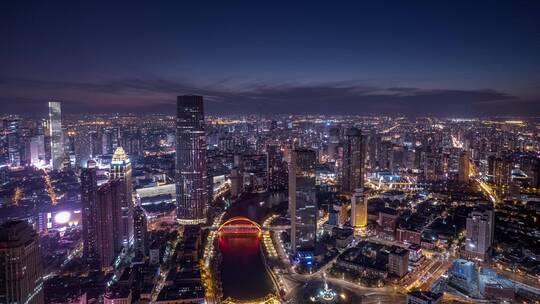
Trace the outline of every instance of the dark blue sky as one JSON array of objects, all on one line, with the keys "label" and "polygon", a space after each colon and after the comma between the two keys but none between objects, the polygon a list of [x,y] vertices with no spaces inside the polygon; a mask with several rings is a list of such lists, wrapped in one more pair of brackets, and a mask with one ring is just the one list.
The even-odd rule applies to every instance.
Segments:
[{"label": "dark blue sky", "polygon": [[0,94],[1,112],[23,112],[42,108],[48,98],[64,99],[67,112],[174,112],[175,95],[193,93],[205,95],[209,113],[380,113],[422,115],[430,114],[450,116],[493,115],[540,115],[540,1],[384,1],[295,1],[191,1],[128,1],[124,2],[72,1],[3,1],[0,5]]}]

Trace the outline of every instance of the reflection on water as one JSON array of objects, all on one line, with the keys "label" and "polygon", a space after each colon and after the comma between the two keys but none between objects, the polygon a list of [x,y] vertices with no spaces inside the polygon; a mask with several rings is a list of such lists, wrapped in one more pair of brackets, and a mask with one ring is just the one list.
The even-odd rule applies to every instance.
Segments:
[{"label": "reflection on water", "polygon": [[266,271],[262,260],[258,237],[247,237],[249,236],[239,237],[224,236],[219,238],[219,244],[222,255],[221,275],[222,279],[222,285],[225,298],[229,297],[239,300],[255,299],[265,297],[272,289],[272,283]]}]

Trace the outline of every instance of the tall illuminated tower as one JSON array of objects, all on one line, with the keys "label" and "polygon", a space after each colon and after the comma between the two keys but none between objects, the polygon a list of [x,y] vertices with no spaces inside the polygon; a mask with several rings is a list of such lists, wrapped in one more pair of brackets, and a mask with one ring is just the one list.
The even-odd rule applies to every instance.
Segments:
[{"label": "tall illuminated tower", "polygon": [[112,158],[110,169],[110,180],[119,180],[121,184],[120,198],[121,216],[119,231],[120,238],[124,244],[128,244],[132,240],[133,232],[133,205],[132,194],[133,190],[132,181],[132,167],[128,156],[122,147],[118,147],[115,151]]},{"label": "tall illuminated tower", "polygon": [[204,124],[203,96],[185,95],[177,98],[176,141],[176,163],[175,176],[176,186],[177,216],[179,223],[192,224],[204,223],[206,219],[208,204],[207,168],[206,157],[206,138]]},{"label": "tall illuminated tower", "polygon": [[83,257],[88,262],[94,262],[98,260],[97,226],[96,227],[98,206],[97,197],[97,178],[95,161],[92,160],[87,162],[87,167],[82,170],[80,177],[81,188],[82,224],[83,250]]},{"label": "tall illuminated tower", "polygon": [[61,102],[52,100],[48,102],[49,112],[49,132],[51,151],[51,165],[52,169],[57,170],[62,170],[62,163],[64,159],[63,134],[62,132],[61,109]]},{"label": "tall illuminated tower", "polygon": [[367,227],[367,199],[364,192],[364,155],[364,142],[362,134],[360,130],[356,128],[351,128],[346,131],[345,136],[343,170],[342,189],[348,192],[352,192],[351,201],[351,226],[356,229]]},{"label": "tall illuminated tower", "polygon": [[291,161],[289,165],[289,212],[291,220],[291,249],[294,254],[305,260],[309,265],[312,258],[316,240],[317,206],[315,188],[315,177],[316,155],[315,151],[308,149],[295,149],[291,155]]}]

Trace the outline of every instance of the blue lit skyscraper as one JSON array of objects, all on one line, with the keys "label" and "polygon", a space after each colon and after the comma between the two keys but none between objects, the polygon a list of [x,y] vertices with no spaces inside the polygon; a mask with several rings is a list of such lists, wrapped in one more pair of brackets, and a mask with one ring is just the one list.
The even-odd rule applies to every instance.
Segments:
[{"label": "blue lit skyscraper", "polygon": [[204,124],[203,96],[185,95],[183,96],[178,96],[177,103],[176,134],[176,166],[175,173],[177,208],[177,217],[180,223],[191,224],[205,223],[208,204],[207,167],[206,160],[206,138]]},{"label": "blue lit skyscraper", "polygon": [[49,110],[49,131],[51,150],[51,168],[54,170],[58,170],[62,169],[62,165],[64,157],[63,136],[61,116],[61,101],[54,101],[50,100],[48,104]]}]

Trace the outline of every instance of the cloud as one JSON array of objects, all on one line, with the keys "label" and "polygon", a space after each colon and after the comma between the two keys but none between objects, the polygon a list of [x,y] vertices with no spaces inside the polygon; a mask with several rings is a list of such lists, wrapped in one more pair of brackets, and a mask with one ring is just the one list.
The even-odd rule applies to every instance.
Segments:
[{"label": "cloud", "polygon": [[0,100],[2,104],[2,112],[19,112],[23,109],[36,106],[51,97],[64,100],[66,112],[88,112],[95,113],[118,112],[154,112],[174,113],[174,104],[177,94],[199,94],[205,96],[209,113],[226,114],[246,113],[273,114],[398,114],[414,116],[432,115],[443,116],[512,115],[540,115],[540,103],[535,101],[526,101],[512,95],[492,89],[464,90],[456,89],[428,89],[412,87],[387,87],[368,85],[353,82],[313,83],[308,84],[294,83],[252,83],[237,85],[227,81],[205,84],[195,84],[184,80],[177,81],[155,78],[129,78],[98,82],[54,81],[39,81],[24,79],[6,79],[0,80]]}]

